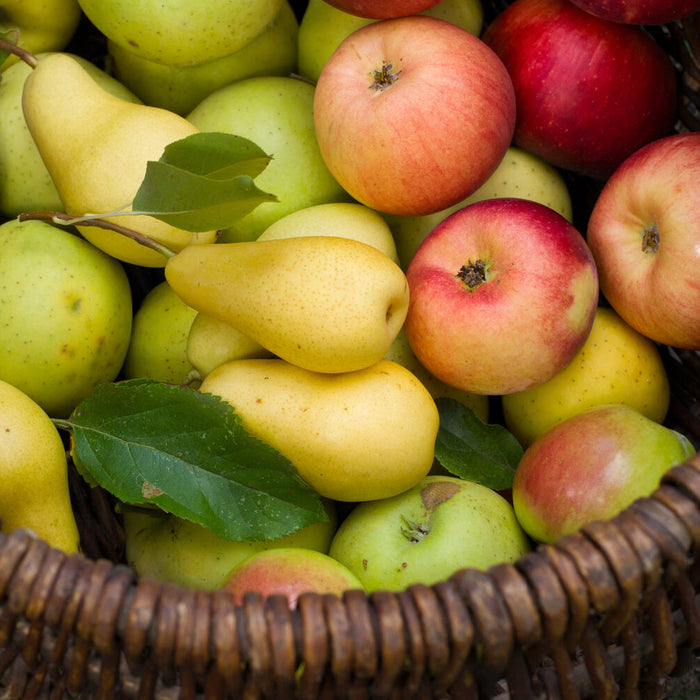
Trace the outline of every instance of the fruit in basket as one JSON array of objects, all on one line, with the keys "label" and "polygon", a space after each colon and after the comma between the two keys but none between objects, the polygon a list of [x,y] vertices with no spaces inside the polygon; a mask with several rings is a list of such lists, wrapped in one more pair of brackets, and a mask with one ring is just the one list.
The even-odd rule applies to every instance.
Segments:
[{"label": "fruit in basket", "polygon": [[278,201],[263,203],[222,231],[219,241],[224,242],[256,239],[264,229],[283,216],[299,209],[326,202],[350,201],[348,195],[330,173],[320,154],[314,130],[313,113],[314,86],[304,80],[294,77],[274,76],[261,76],[238,81],[218,90],[207,97],[188,114],[187,119],[200,130],[230,133],[250,139],[272,157],[272,161],[256,179],[256,186],[277,196]]},{"label": "fruit in basket", "polygon": [[700,284],[698,276],[700,260],[700,132],[672,135],[648,144],[631,155],[607,181],[594,205],[588,224],[587,238],[599,269],[601,292],[625,321],[644,335],[660,343],[688,349],[700,349]]},{"label": "fruit in basket", "polygon": [[641,27],[602,20],[580,9],[566,0],[517,0],[498,14],[481,37],[502,60],[511,76],[516,94],[517,112],[514,143],[555,165],[588,176],[604,179],[632,152],[646,143],[672,132],[676,116],[676,74],[668,55]]},{"label": "fruit in basket", "polygon": [[432,214],[421,216],[402,216],[384,215],[394,236],[402,268],[406,269],[421,242],[436,226],[450,214],[467,205],[483,199],[513,197],[529,199],[549,206],[570,221],[574,218],[571,198],[566,182],[557,169],[541,159],[515,146],[510,146],[503,159],[489,179],[471,195],[453,206]]},{"label": "fruit in basket", "polygon": [[328,520],[309,525],[289,535],[273,539],[236,541],[224,539],[200,524],[168,514],[156,508],[125,508],[123,513],[127,563],[140,575],[183,586],[213,590],[220,587],[230,571],[238,564],[256,553],[273,548],[300,548],[326,553],[337,526],[336,505],[331,501],[325,501],[324,506],[328,514]]},{"label": "fruit in basket", "polygon": [[[324,65],[341,42],[354,31],[377,20],[357,16],[337,8],[323,0],[309,0],[304,9],[299,27],[298,40],[298,73],[316,83]],[[442,0],[421,13],[450,22],[479,37],[483,26],[483,8],[480,0]]]},{"label": "fruit in basket", "polygon": [[15,385],[27,394],[53,417],[66,417],[100,383],[113,381],[120,371],[128,348],[132,321],[132,303],[129,282],[122,265],[71,231],[40,221],[24,221],[11,220],[0,225],[0,278],[2,286],[0,292],[0,378]]},{"label": "fruit in basket", "polygon": [[580,351],[565,367],[547,382],[531,389],[503,396],[502,403],[505,424],[523,445],[528,445],[554,425],[571,416],[598,405],[619,403],[627,405],[660,424],[665,419],[670,400],[669,380],[658,348],[655,343],[632,328],[611,308],[601,306],[597,309],[590,334]]},{"label": "fruit in basket", "polygon": [[348,13],[354,14],[358,16],[379,19],[385,19],[417,14],[437,4],[440,0],[325,0],[330,5]]},{"label": "fruit in basket", "polygon": [[107,38],[150,60],[168,64],[185,66],[218,59],[242,48],[261,33],[272,22],[282,6],[282,0],[199,0],[196,5],[186,2],[164,4],[158,0],[133,0],[127,3],[122,0],[79,0],[79,4],[87,17]]},{"label": "fruit in basket", "polygon": [[372,246],[350,239],[322,236],[191,246],[168,260],[165,270],[166,280],[185,303],[200,312],[230,324],[277,356],[310,370],[321,372],[345,372],[367,367],[382,358],[402,327],[408,306],[408,288],[404,274],[396,263]]},{"label": "fruit in basket", "polygon": [[290,460],[304,480],[322,496],[340,501],[374,500],[394,495],[411,487],[427,474],[433,463],[435,442],[440,418],[433,397],[414,375],[397,363],[382,359],[366,369],[338,374],[326,374],[311,372],[279,359],[231,361],[213,370],[202,383],[200,390],[219,396],[231,404],[250,433],[270,444]]},{"label": "fruit in basket", "polygon": [[513,561],[530,550],[530,542],[518,523],[511,505],[502,495],[482,485],[450,476],[428,476],[413,487],[394,497],[356,505],[340,525],[330,545],[329,555],[338,560],[354,573],[368,592],[379,590],[401,590],[413,584],[432,584],[447,578],[461,567],[484,569],[499,563]]},{"label": "fruit in basket", "polygon": [[655,25],[668,23],[685,18],[696,12],[700,11],[700,0],[572,0],[573,4],[590,13],[607,20],[640,25]]},{"label": "fruit in basket", "polygon": [[[0,17],[0,32],[6,32],[15,29],[19,30],[18,45],[33,54],[64,50],[77,30],[82,14],[77,0],[3,0]],[[10,55],[1,66],[2,71],[19,62],[18,56]]]},{"label": "fruit in basket", "polygon": [[590,409],[559,423],[542,435],[526,449],[516,470],[512,490],[513,503],[518,520],[531,537],[540,542],[552,542],[564,535],[576,531],[588,522],[612,517],[638,498],[648,496],[659,484],[661,478],[666,471],[696,452],[685,436],[644,416],[630,407],[619,404],[610,404]]},{"label": "fruit in basket", "polygon": [[233,595],[235,604],[242,605],[247,593],[252,592],[265,596],[276,595],[285,595],[290,609],[296,608],[299,597],[305,593],[330,594],[340,596],[347,590],[362,590],[362,585],[358,578],[345,566],[325,553],[297,548],[274,548],[255,554],[234,567],[221,586]]},{"label": "fruit in basket", "polygon": [[174,66],[151,61],[112,41],[107,42],[108,52],[115,77],[132,90],[147,104],[167,109],[184,116],[197,106],[206,96],[232,82],[257,75],[288,75],[296,69],[298,22],[289,1],[285,0],[274,20],[260,34],[239,50],[216,60],[189,66]]},{"label": "fruit in basket", "polygon": [[314,121],[321,154],[336,179],[356,200],[381,212],[403,215],[427,214],[449,207],[475,191],[494,172],[511,142],[515,120],[515,101],[511,81],[502,63],[484,43],[469,32],[446,21],[420,15],[372,23],[352,33],[340,44],[324,67],[317,82],[314,100]]},{"label": "fruit in basket", "polygon": [[69,553],[79,551],[79,533],[71,505],[68,481],[68,468],[65,447],[57,429],[43,409],[21,390],[5,381],[0,380],[0,467],[2,475],[0,482],[0,508],[2,532],[9,533],[18,528],[29,529],[52,546]]},{"label": "fruit in basket", "polygon": [[[65,212],[71,215],[106,214],[122,207],[129,207],[145,175],[147,162],[159,159],[168,144],[197,132],[196,128],[182,117],[170,112],[117,98],[99,85],[77,61],[67,54],[53,53],[42,58],[25,81],[22,102],[26,123],[63,203]],[[162,255],[118,233],[95,227],[77,226],[87,240],[117,259],[137,265],[159,267],[164,265],[166,259]],[[216,232],[194,233],[182,230],[149,216],[129,216],[126,223],[122,217],[115,217],[116,223],[126,225],[177,250],[189,245],[214,241]]]},{"label": "fruit in basket", "polygon": [[582,236],[568,220],[545,205],[525,199],[501,198],[472,203],[449,216],[428,235],[416,252],[406,272],[410,291],[409,309],[404,326],[409,343],[421,363],[430,373],[447,384],[474,393],[497,395],[526,390],[550,379],[576,355],[589,334],[598,300],[598,282],[594,260]]},{"label": "fruit in basket", "polygon": [[[0,214],[5,217],[12,218],[23,212],[44,210],[49,211],[61,210],[63,206],[55,187],[26,124],[22,108],[22,92],[26,78],[31,74],[32,68],[23,60],[3,71],[0,87],[0,112],[3,116],[0,126],[0,162],[4,163],[0,171]],[[138,102],[138,98],[116,79],[83,57],[71,54],[99,85],[112,94],[124,100]],[[45,54],[39,54],[37,58],[42,59]]]}]

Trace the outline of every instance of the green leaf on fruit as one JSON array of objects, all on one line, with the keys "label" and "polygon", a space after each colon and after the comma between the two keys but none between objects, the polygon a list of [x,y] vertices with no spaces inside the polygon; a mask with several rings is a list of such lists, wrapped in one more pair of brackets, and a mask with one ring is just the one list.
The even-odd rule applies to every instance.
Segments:
[{"label": "green leaf on fruit", "polygon": [[132,203],[132,211],[149,215],[182,229],[194,232],[214,230],[228,227],[263,203],[278,201],[276,195],[261,191],[253,181],[268,165],[271,158],[250,140],[231,134],[215,132],[201,132],[167,145],[159,161],[148,161],[145,176]]},{"label": "green leaf on fruit", "polygon": [[317,493],[301,479],[293,465],[275,449],[247,432],[230,404],[215,396],[193,389],[142,379],[99,385],[79,406],[67,421],[59,421],[58,426],[71,430],[71,455],[78,470],[88,483],[99,485],[124,503],[134,505],[154,505],[165,511],[205,526],[221,537],[230,540],[266,540],[288,535],[308,525],[327,520],[328,516]]},{"label": "green leaf on fruit", "polygon": [[[0,39],[3,42],[7,42],[14,45],[18,45],[20,33],[18,29],[14,28],[0,33]],[[0,47],[0,65],[4,64],[4,63],[11,54],[11,51]]]},{"label": "green leaf on fruit", "polygon": [[440,417],[440,425],[436,441],[435,456],[437,460],[443,467],[456,476],[486,486],[495,490],[503,490],[511,488],[515,471],[523,453],[523,449],[514,436],[503,425],[485,423],[470,408],[451,398],[437,398],[436,402]]}]

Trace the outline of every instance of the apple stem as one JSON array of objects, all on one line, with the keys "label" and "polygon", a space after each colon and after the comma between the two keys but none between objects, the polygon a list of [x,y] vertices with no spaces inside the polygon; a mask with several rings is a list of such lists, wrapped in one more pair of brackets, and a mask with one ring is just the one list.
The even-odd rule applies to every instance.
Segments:
[{"label": "apple stem", "polygon": [[33,54],[14,43],[5,39],[0,38],[0,51],[6,51],[11,54],[15,55],[26,63],[32,68],[35,68],[38,63],[38,59]]}]

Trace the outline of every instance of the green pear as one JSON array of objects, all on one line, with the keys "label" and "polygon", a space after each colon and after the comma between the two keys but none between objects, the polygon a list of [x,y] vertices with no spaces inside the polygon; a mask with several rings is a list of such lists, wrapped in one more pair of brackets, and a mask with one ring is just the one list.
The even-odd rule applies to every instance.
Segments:
[{"label": "green pear", "polygon": [[409,489],[428,473],[433,464],[435,441],[439,425],[439,417],[435,401],[421,382],[404,367],[388,360],[381,360],[365,369],[337,374],[311,372],[279,359],[230,361],[213,370],[202,382],[200,391],[217,395],[231,404],[249,432],[273,446],[290,460],[302,478],[322,496],[338,501],[369,501],[388,497]]},{"label": "green pear", "polygon": [[300,78],[277,76],[259,76],[238,81],[216,91],[204,99],[187,117],[199,130],[231,133],[250,139],[274,158],[256,180],[256,184],[260,189],[277,195],[278,202],[264,202],[222,232],[220,241],[229,242],[255,239],[276,220],[296,210],[326,202],[350,201],[350,197],[332,176],[322,157],[317,143],[313,115],[314,86]]},{"label": "green pear", "polygon": [[[71,215],[106,214],[124,206],[128,209],[145,175],[147,161],[160,159],[166,145],[197,132],[196,128],[184,118],[169,111],[127,101],[115,96],[100,86],[78,62],[67,54],[55,53],[42,58],[25,81],[22,102],[26,122],[43,160],[53,180],[66,212]],[[78,226],[80,233],[93,244],[119,260],[137,265],[163,267],[166,260],[161,254],[118,233],[96,227]],[[182,230],[146,215],[107,217],[177,250],[188,245],[216,240],[216,232],[194,233]]]},{"label": "green pear", "polygon": [[195,3],[190,0],[172,0],[166,4],[159,0],[79,0],[80,6],[87,17],[106,37],[151,61],[174,65],[191,65],[218,59],[239,50],[260,34],[276,16],[282,4],[282,0],[199,0]]},{"label": "green pear", "polygon": [[229,324],[201,313],[196,313],[188,334],[186,345],[186,353],[188,361],[202,379],[218,366],[228,361],[238,359],[269,358],[274,355],[259,344]]},{"label": "green pear", "polygon": [[124,378],[145,378],[173,384],[183,384],[187,382],[193,368],[187,357],[187,340],[191,325],[197,312],[185,304],[164,280],[152,288],[144,298],[134,316],[130,342],[124,365]]},{"label": "green pear", "polygon": [[62,439],[57,429],[43,409],[20,389],[0,379],[0,475],[0,508],[2,532],[9,533],[18,528],[29,529],[52,546],[68,553],[79,552],[79,533],[71,506],[66,453]]},{"label": "green pear", "polygon": [[401,328],[407,313],[409,293],[405,276],[398,265],[374,247],[355,240],[337,237],[316,236],[273,240],[190,246],[168,260],[165,269],[166,280],[185,303],[198,311],[231,325],[277,356],[307,369],[320,372],[345,372],[367,367],[383,357]]},{"label": "green pear", "polygon": [[126,556],[129,565],[140,575],[186,587],[194,587],[205,590],[213,590],[220,587],[232,568],[255,553],[278,547],[296,547],[326,553],[337,526],[336,506],[332,501],[325,500],[324,505],[328,514],[328,520],[310,525],[289,535],[275,539],[255,541],[231,541],[220,537],[202,525],[167,514],[155,508],[125,508],[123,513],[125,538]]},{"label": "green pear", "polygon": [[[0,87],[0,112],[3,116],[0,122],[0,162],[4,165],[0,170],[0,215],[12,219],[22,212],[37,211],[62,211],[63,205],[49,173],[39,153],[26,123],[22,109],[22,92],[26,78],[31,74],[32,68],[21,60],[3,71]],[[83,57],[71,54],[101,87],[121,99],[137,103],[141,101],[119,81]],[[47,54],[39,54],[37,58],[42,59]]]},{"label": "green pear", "polygon": [[[300,23],[298,38],[298,71],[300,75],[316,83],[322,69],[337,46],[351,33],[364,26],[379,20],[361,17],[345,12],[333,6],[324,0],[309,0]],[[420,14],[436,17],[452,23],[468,31],[476,36],[480,35],[483,25],[483,8],[480,0],[443,0]]]},{"label": "green pear", "polygon": [[132,320],[132,302],[129,281],[122,265],[73,232],[38,220],[21,222],[12,220],[0,225],[0,314],[0,379],[10,382],[26,393],[53,417],[66,417],[100,383],[114,380],[122,367],[129,343]]},{"label": "green pear", "polygon": [[174,66],[148,60],[112,41],[107,42],[109,55],[111,59],[114,75],[143,100],[146,104],[167,109],[184,116],[196,107],[205,97],[221,87],[241,79],[261,75],[289,75],[296,70],[298,21],[289,1],[285,0],[277,16],[262,33],[241,49],[231,54],[215,60],[190,66]]}]

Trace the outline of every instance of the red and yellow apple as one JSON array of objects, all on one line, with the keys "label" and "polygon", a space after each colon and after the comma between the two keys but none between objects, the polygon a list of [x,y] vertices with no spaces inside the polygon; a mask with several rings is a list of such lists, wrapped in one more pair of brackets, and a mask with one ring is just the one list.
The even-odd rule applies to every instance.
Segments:
[{"label": "red and yellow apple", "polygon": [[361,17],[377,19],[387,19],[417,14],[437,4],[441,0],[325,0],[330,5],[345,12]]}]

